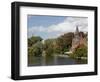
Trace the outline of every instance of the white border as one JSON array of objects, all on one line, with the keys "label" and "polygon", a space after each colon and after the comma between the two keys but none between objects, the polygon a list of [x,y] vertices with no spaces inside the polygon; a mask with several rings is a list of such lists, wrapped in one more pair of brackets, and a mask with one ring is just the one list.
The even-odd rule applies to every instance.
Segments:
[{"label": "white border", "polygon": [[[65,73],[70,73],[85,72],[93,72],[94,70],[94,11],[80,10],[64,9],[48,8],[32,7],[24,7],[24,6],[20,8],[20,74],[21,76],[30,75],[34,75],[49,74]],[[56,66],[48,66],[32,67],[28,67],[27,64],[27,58],[28,60],[27,55],[27,16],[28,14],[37,15],[51,15],[55,16],[53,15],[62,16],[73,16],[88,17],[88,64],[80,65],[72,65]]]}]

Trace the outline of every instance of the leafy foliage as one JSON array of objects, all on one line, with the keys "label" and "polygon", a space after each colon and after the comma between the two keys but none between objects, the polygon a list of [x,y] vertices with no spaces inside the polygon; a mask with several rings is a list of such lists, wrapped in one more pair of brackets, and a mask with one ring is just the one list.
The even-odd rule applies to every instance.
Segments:
[{"label": "leafy foliage", "polygon": [[31,55],[37,56],[41,56],[43,50],[43,46],[41,42],[37,42],[37,43],[33,45],[33,46],[28,48],[28,54]]},{"label": "leafy foliage", "polygon": [[30,47],[36,43],[36,42],[41,41],[42,41],[42,38],[38,36],[32,36],[32,37],[28,39],[28,47]]},{"label": "leafy foliage", "polygon": [[47,39],[46,41],[45,39],[44,49],[46,54],[48,55],[52,55],[54,52],[54,43],[53,45],[54,39]]},{"label": "leafy foliage", "polygon": [[72,39],[74,34],[72,32],[68,32],[70,33],[67,33],[57,38],[57,43],[60,51],[63,53],[66,51],[68,51],[71,47]]},{"label": "leafy foliage", "polygon": [[32,36],[32,37],[28,39],[28,53],[29,55],[40,56],[42,53],[42,42],[41,44],[42,38],[37,36]]},{"label": "leafy foliage", "polygon": [[87,57],[88,52],[87,51],[87,46],[82,46],[78,48],[74,51],[74,53],[70,55],[71,57],[76,58]]},{"label": "leafy foliage", "polygon": [[[42,55],[43,51],[45,51],[45,54],[49,56],[51,56],[55,54],[63,54],[65,52],[69,51],[70,47],[71,49],[72,43],[72,39],[74,35],[74,33],[70,32],[68,33],[67,33],[58,37],[59,38],[52,39],[48,39],[43,42],[45,43],[42,42],[42,38],[38,36],[32,36],[32,37],[28,39],[28,53],[29,55],[40,56]],[[78,48],[77,48],[74,53],[69,56],[76,58],[77,57],[87,57],[87,46],[82,46]],[[79,33],[82,34],[83,37],[87,37],[87,34],[85,34],[82,32]]]}]

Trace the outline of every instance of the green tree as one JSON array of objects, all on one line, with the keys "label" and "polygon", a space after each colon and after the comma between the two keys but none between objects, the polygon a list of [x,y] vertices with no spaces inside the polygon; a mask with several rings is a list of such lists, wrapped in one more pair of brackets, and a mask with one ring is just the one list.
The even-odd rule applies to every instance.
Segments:
[{"label": "green tree", "polygon": [[76,58],[87,57],[88,52],[86,51],[88,51],[87,48],[88,50],[87,46],[82,46],[78,48],[74,51],[74,53],[70,55],[71,57]]},{"label": "green tree", "polygon": [[37,42],[37,43],[33,45],[34,56],[41,56],[42,54],[43,48],[43,44],[41,42]]},{"label": "green tree", "polygon": [[32,37],[28,39],[28,55],[39,56],[41,56],[42,55],[43,45],[41,41],[43,39],[40,37],[32,36]]},{"label": "green tree", "polygon": [[46,41],[45,39],[44,49],[46,54],[49,55],[53,55],[54,51],[54,46],[53,42],[54,44],[54,39],[47,39]]},{"label": "green tree", "polygon": [[70,47],[71,49],[72,39],[74,34],[72,32],[68,32],[70,33],[67,33],[57,38],[57,42],[58,48],[61,53],[63,53],[67,51],[69,51]]},{"label": "green tree", "polygon": [[28,39],[28,47],[30,47],[39,41],[42,41],[42,38],[38,36],[33,36],[29,38]]}]

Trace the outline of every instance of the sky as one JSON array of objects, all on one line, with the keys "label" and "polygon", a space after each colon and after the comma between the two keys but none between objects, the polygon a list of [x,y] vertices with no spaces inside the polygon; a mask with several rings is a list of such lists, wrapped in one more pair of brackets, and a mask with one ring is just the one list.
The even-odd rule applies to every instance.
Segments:
[{"label": "sky", "polygon": [[28,30],[28,38],[32,36],[39,36],[45,40],[46,39],[53,38],[57,38],[59,36],[69,32],[75,32],[76,26],[78,26],[79,30],[80,31],[87,32],[88,30],[88,18],[86,17],[73,17],[69,16],[71,17],[67,16],[55,16],[39,15],[29,15],[27,16]]}]

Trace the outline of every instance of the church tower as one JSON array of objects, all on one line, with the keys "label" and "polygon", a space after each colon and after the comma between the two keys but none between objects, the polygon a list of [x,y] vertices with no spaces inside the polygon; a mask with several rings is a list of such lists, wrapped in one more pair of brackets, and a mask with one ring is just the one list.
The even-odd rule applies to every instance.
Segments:
[{"label": "church tower", "polygon": [[67,54],[72,53],[78,48],[85,45],[86,47],[87,45],[87,40],[84,36],[84,33],[79,31],[78,26],[76,26],[76,31],[75,29],[74,35],[72,39],[72,45],[69,51],[70,52],[66,52]]},{"label": "church tower", "polygon": [[80,42],[80,33],[77,25],[76,28],[76,32],[75,30],[74,36],[72,40],[72,46],[71,51],[73,52],[75,49],[76,48],[79,46]]},{"label": "church tower", "polygon": [[76,40],[80,38],[78,26],[76,26],[76,30],[74,34],[74,39],[76,39]]},{"label": "church tower", "polygon": [[79,34],[79,30],[77,25],[76,28],[75,35],[78,35]]}]

